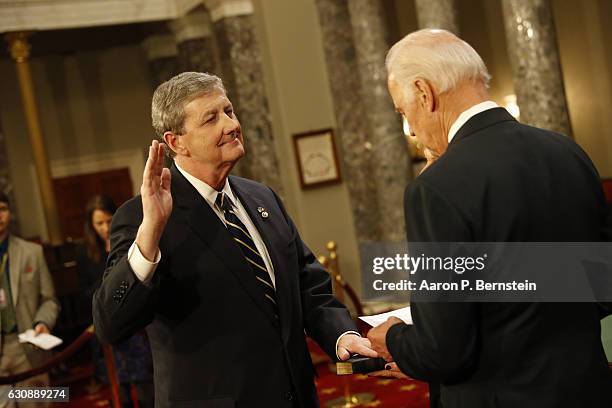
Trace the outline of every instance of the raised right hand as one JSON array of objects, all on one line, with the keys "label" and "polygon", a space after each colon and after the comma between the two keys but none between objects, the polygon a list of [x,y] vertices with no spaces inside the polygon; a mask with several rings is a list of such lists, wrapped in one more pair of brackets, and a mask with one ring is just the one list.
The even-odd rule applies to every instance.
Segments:
[{"label": "raised right hand", "polygon": [[145,167],[142,185],[140,191],[142,200],[143,212],[143,220],[139,228],[136,239],[136,243],[143,256],[151,261],[155,259],[160,238],[172,210],[172,198],[170,190],[171,175],[169,169],[163,167],[164,157],[164,144],[160,144],[157,140],[153,140],[149,150],[149,155]]}]

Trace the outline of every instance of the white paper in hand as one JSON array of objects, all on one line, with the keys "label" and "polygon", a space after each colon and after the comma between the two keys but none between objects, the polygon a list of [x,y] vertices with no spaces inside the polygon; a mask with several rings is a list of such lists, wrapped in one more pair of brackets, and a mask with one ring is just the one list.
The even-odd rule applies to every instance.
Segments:
[{"label": "white paper in hand", "polygon": [[57,337],[50,334],[42,333],[37,336],[32,328],[18,335],[19,341],[21,343],[30,343],[40,348],[45,350],[49,350],[57,346],[63,342],[63,340]]},{"label": "white paper in hand", "polygon": [[375,315],[369,316],[360,316],[359,319],[360,319],[373,327],[375,327],[383,323],[390,317],[397,317],[403,321],[407,324],[413,324],[411,313],[410,306],[403,308]]}]

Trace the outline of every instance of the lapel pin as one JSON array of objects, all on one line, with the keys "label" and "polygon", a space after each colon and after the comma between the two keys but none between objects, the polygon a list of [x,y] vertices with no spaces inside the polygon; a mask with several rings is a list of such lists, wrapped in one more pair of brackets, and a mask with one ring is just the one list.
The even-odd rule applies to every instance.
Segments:
[{"label": "lapel pin", "polygon": [[261,212],[261,215],[264,219],[269,217],[269,216],[268,212],[264,210],[264,211]]},{"label": "lapel pin", "polygon": [[257,211],[261,213],[266,210],[264,208],[260,206],[260,207],[257,208]]}]

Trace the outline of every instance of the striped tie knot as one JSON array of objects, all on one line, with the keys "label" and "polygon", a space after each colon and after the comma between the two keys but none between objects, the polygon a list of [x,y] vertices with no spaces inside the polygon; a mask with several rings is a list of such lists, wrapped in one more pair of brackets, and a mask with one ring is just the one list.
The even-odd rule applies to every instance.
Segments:
[{"label": "striped tie knot", "polygon": [[219,192],[215,201],[215,205],[225,213],[233,209],[234,205],[230,198],[224,193],[226,192],[221,192],[220,194]]}]

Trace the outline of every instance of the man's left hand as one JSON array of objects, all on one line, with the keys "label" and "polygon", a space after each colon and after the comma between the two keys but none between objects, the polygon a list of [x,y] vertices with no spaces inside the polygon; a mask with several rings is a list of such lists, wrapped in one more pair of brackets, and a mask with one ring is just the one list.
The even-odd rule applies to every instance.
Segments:
[{"label": "man's left hand", "polygon": [[34,329],[35,333],[36,336],[43,333],[47,334],[51,333],[50,332],[47,326],[43,323],[37,323]]},{"label": "man's left hand", "polygon": [[392,362],[393,363],[387,363],[384,370],[372,372],[368,373],[368,376],[386,378],[405,379],[409,379],[411,378],[401,372],[399,368],[396,363]]},{"label": "man's left hand", "polygon": [[361,337],[355,334],[346,334],[339,339],[338,346],[338,356],[341,361],[345,361],[353,354],[357,354],[368,357],[378,357],[378,355],[372,348],[369,339]]},{"label": "man's left hand", "polygon": [[387,321],[373,328],[369,331],[367,336],[370,341],[372,347],[384,360],[389,362],[394,361],[387,347],[386,342],[386,336],[388,331],[390,327],[396,324],[403,323],[403,321],[396,317],[389,317]]}]

